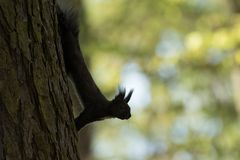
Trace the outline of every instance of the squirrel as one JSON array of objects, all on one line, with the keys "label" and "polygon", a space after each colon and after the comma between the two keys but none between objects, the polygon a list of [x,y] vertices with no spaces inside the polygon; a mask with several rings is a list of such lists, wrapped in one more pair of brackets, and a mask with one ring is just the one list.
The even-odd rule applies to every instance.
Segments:
[{"label": "squirrel", "polygon": [[126,95],[126,89],[119,89],[119,93],[111,100],[107,100],[98,87],[94,81],[89,71],[85,62],[80,48],[78,36],[79,32],[79,14],[77,6],[81,5],[79,0],[57,0],[57,10],[58,18],[59,34],[61,38],[61,42],[63,51],[63,55],[67,74],[70,78],[74,84],[77,92],[83,105],[84,109],[75,119],[75,124],[77,131],[78,131],[86,125],[92,122],[102,120],[108,118],[118,118],[123,120],[131,118],[131,110],[128,104],[134,90],[132,90]]}]

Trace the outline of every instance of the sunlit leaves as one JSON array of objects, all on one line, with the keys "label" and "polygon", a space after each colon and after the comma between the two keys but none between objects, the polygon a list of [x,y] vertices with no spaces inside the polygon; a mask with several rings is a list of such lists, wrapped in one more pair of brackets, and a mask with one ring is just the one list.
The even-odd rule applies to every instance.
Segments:
[{"label": "sunlit leaves", "polygon": [[[240,140],[238,134],[239,127],[237,116],[236,104],[233,100],[233,93],[240,82],[231,82],[232,71],[240,65],[240,15],[231,9],[231,0],[130,0],[85,0],[91,40],[83,47],[86,52],[90,52],[92,72],[97,83],[108,95],[112,95],[121,81],[127,87],[138,86],[132,96],[140,97],[139,103],[133,103],[133,117],[128,123],[122,122],[109,122],[109,127],[104,126],[97,131],[97,139],[101,145],[95,148],[102,157],[114,156],[106,151],[110,150],[125,159],[134,159],[133,154],[127,151],[138,152],[143,148],[147,149],[142,154],[143,159],[176,159],[180,157],[191,160],[214,159],[236,159],[240,154],[236,152]],[[138,69],[131,69],[131,64],[135,65]],[[135,144],[137,149],[128,149]],[[134,137],[135,133],[137,138],[129,139],[129,135]],[[123,127],[114,127],[120,123]],[[117,131],[113,131],[112,125]],[[126,151],[120,147],[125,147]]]}]

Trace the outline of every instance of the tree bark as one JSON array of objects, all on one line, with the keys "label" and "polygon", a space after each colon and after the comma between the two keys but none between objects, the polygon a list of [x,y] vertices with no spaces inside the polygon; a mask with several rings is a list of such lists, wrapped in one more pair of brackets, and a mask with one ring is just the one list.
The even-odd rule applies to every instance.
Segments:
[{"label": "tree bark", "polygon": [[80,159],[79,154],[76,130],[74,126],[74,119],[72,111],[72,103],[69,94],[67,75],[65,71],[59,34],[58,33],[58,26],[55,2],[44,0],[0,0],[0,160],[8,159],[6,160],[49,159],[60,159],[64,160],[71,159],[76,160]]}]

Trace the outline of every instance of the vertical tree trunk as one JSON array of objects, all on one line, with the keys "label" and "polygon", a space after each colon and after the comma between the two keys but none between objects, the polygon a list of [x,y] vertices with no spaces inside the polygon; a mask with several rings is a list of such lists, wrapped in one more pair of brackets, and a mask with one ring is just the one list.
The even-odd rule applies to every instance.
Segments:
[{"label": "vertical tree trunk", "polygon": [[57,18],[55,5],[53,1],[41,0],[0,0],[0,160],[7,159],[11,160],[44,159],[60,159],[64,160],[71,159],[76,160],[80,159],[77,144],[77,135],[74,126],[71,100],[69,94],[67,77],[64,68],[60,39],[58,32]]},{"label": "vertical tree trunk", "polygon": [[240,94],[239,90],[240,92],[240,71],[239,67],[235,67],[235,68],[232,72],[232,80],[233,92],[233,96],[236,109],[237,112],[240,117]]},{"label": "vertical tree trunk", "polygon": [[[240,118],[240,91],[239,93],[240,89],[240,67],[239,62],[236,61],[236,59],[233,59],[234,63],[234,65],[231,75],[232,73],[232,79],[233,95],[234,101],[236,110]],[[232,3],[233,13],[238,14],[240,13],[240,4],[239,0],[231,0],[230,3],[231,5]],[[237,48],[238,50],[240,49],[238,48]],[[238,52],[234,53],[237,54],[237,53]]]}]

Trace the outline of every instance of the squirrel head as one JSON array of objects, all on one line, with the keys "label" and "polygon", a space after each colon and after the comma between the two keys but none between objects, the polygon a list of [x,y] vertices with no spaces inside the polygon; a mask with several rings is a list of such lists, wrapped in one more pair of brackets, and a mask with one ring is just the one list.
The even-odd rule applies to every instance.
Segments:
[{"label": "squirrel head", "polygon": [[126,91],[125,89],[120,89],[118,95],[116,95],[114,99],[110,102],[110,104],[109,108],[111,116],[114,117],[124,120],[122,119],[129,119],[131,116],[131,110],[128,104],[129,101],[132,95],[133,91],[134,90],[130,90],[130,91],[127,95],[128,96],[124,96],[126,95]]}]

